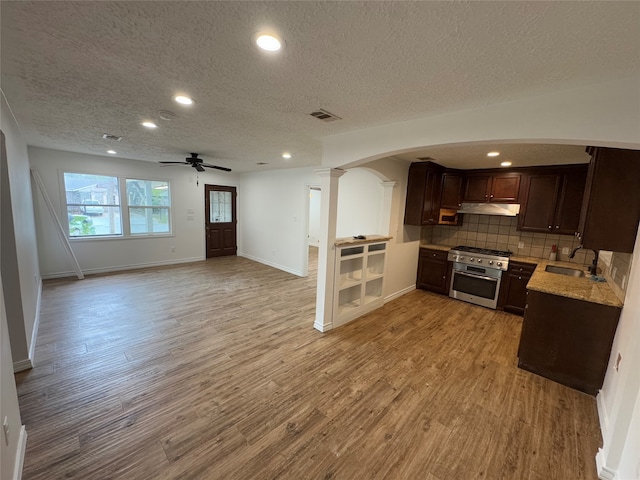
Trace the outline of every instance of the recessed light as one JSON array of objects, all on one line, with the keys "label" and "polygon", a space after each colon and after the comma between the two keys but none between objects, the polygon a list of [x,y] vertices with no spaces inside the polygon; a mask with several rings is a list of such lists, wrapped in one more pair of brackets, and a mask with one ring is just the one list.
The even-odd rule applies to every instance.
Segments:
[{"label": "recessed light", "polygon": [[147,127],[145,128],[153,129],[157,128],[157,125],[155,123],[148,121],[146,121],[142,123],[142,126]]},{"label": "recessed light", "polygon": [[107,153],[110,154],[114,155],[118,153],[114,150],[108,150]]},{"label": "recessed light", "polygon": [[268,52],[274,52],[279,51],[282,47],[283,43],[281,39],[273,34],[258,33],[254,36],[254,40],[257,46],[261,49]]},{"label": "recessed light", "polygon": [[190,98],[182,95],[178,95],[174,97],[174,100],[178,103],[185,105],[191,105],[194,103],[193,99]]},{"label": "recessed light", "polygon": [[282,154],[282,157],[285,159],[290,159],[292,157],[290,153],[286,152]]},{"label": "recessed light", "polygon": [[494,151],[487,153],[487,156],[490,157],[496,157],[500,155],[500,152]]},{"label": "recessed light", "polygon": [[512,162],[508,161],[502,161],[500,165],[504,167],[507,167],[512,165]]}]

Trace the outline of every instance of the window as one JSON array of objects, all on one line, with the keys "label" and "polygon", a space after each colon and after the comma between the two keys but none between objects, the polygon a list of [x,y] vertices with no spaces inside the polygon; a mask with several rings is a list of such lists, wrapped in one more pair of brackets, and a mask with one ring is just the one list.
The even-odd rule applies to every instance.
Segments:
[{"label": "window", "polygon": [[168,181],[133,179],[119,177],[65,172],[64,177],[69,233],[69,237],[134,236],[165,234],[171,233],[170,198],[170,185]]},{"label": "window", "polygon": [[119,186],[118,177],[73,173],[64,173],[64,179],[66,198],[69,233],[70,237],[121,235],[122,231]]},{"label": "window", "polygon": [[128,205],[130,234],[170,233],[170,200],[169,183],[164,181],[140,180],[136,179],[126,179],[126,186]]}]

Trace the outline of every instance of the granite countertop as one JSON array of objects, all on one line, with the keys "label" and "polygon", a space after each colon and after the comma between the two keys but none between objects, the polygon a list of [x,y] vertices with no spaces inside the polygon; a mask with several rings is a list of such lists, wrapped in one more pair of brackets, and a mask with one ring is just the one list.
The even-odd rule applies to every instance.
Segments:
[{"label": "granite countertop", "polygon": [[365,239],[358,239],[350,237],[337,238],[334,244],[336,246],[344,246],[357,245],[378,242],[387,241],[392,239],[392,236],[372,235],[365,235]]},{"label": "granite countertop", "polygon": [[[566,262],[537,259],[537,267],[531,277],[527,285],[527,289],[599,304],[622,308],[623,304],[616,295],[607,282],[597,282],[592,279],[586,267]],[[585,277],[573,277],[544,271],[547,265],[552,265],[577,269],[585,270]]]},{"label": "granite countertop", "polygon": [[443,245],[429,244],[420,244],[420,248],[424,248],[429,249],[441,251],[446,251],[448,252],[453,247]]}]

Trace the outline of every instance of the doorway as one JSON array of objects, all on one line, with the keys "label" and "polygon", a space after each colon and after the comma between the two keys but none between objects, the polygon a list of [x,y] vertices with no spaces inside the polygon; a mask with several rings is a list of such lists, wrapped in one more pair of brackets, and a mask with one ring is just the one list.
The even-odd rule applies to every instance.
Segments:
[{"label": "doorway", "polygon": [[205,185],[205,213],[206,258],[218,257],[228,255],[236,255],[237,251],[237,244],[236,235],[237,229],[236,206],[236,188],[228,186],[209,185]]}]

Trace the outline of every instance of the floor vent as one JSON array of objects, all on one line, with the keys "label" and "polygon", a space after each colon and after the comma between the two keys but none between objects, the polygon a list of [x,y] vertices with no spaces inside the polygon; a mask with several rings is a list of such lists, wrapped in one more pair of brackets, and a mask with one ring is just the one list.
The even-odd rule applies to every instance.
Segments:
[{"label": "floor vent", "polygon": [[105,133],[101,135],[103,139],[105,139],[120,142],[123,138],[123,137]]},{"label": "floor vent", "polygon": [[318,109],[318,110],[311,113],[310,115],[320,120],[327,122],[333,122],[331,121],[341,120],[341,117],[339,117],[327,111],[322,109]]}]

